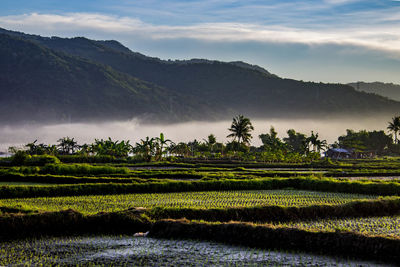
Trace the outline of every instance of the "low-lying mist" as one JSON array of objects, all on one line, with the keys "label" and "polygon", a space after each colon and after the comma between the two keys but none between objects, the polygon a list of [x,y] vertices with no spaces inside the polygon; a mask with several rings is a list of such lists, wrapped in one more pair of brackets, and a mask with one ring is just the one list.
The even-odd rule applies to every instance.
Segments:
[{"label": "low-lying mist", "polygon": [[[0,151],[7,151],[9,146],[22,146],[37,139],[38,143],[55,144],[60,137],[73,137],[77,140],[79,144],[86,143],[92,143],[95,138],[100,139],[105,139],[110,137],[114,140],[131,140],[131,145],[147,136],[152,137],[157,137],[162,131],[167,138],[175,142],[198,140],[206,139],[209,134],[213,133],[217,137],[217,141],[224,142],[229,141],[226,137],[229,133],[228,129],[231,125],[231,121],[208,122],[189,122],[173,124],[144,124],[137,120],[131,120],[127,121],[119,121],[99,123],[76,123],[62,124],[42,125],[0,126]],[[370,130],[386,130],[387,123],[391,118],[357,118],[349,119],[310,120],[304,119],[290,120],[292,119],[275,119],[251,120],[255,129],[253,133],[252,145],[259,146],[261,143],[258,134],[269,132],[270,126],[274,126],[280,138],[287,137],[286,131],[292,128],[299,132],[309,135],[311,131],[318,132],[322,139],[326,139],[328,143],[332,143],[337,140],[338,136],[345,134],[346,129],[350,129],[359,130],[363,129]]]}]

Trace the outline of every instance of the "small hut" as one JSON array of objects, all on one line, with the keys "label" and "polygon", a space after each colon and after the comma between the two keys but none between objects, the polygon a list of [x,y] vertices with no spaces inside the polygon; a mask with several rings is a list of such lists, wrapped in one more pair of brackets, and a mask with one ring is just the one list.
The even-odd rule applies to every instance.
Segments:
[{"label": "small hut", "polygon": [[328,149],[325,153],[325,156],[330,158],[337,159],[343,159],[352,158],[353,152],[347,149],[341,148],[330,148],[332,149]]}]

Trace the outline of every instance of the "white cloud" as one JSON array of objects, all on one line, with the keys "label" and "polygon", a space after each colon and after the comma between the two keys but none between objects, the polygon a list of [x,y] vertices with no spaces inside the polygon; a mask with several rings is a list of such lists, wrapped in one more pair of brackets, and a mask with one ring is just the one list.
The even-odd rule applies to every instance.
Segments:
[{"label": "white cloud", "polygon": [[325,0],[324,2],[329,4],[336,5],[340,5],[347,4],[355,2],[358,2],[362,0]]},{"label": "white cloud", "polygon": [[185,26],[163,25],[157,25],[146,23],[138,19],[126,17],[121,17],[92,13],[46,14],[34,13],[14,16],[0,16],[0,27],[32,33],[52,35],[85,35],[90,37],[92,32],[101,33],[105,36],[109,34],[135,38],[144,38],[156,40],[165,39],[178,39],[187,38],[210,42],[252,42],[295,43],[311,45],[323,45],[327,44],[360,46],[369,49],[384,51],[398,58],[400,57],[400,32],[397,24],[359,25],[354,26],[338,27],[334,25],[327,25],[317,28],[304,27],[272,26],[249,23],[217,22],[213,23],[202,23]]}]

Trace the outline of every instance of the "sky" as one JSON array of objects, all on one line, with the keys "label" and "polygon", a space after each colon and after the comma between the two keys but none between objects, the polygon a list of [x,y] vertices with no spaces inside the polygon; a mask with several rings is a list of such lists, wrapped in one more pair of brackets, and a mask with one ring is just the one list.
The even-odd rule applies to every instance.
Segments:
[{"label": "sky", "polygon": [[357,81],[376,81],[400,83],[400,0],[324,0],[320,1],[254,0],[241,1],[229,0],[145,0],[141,1],[125,0],[71,0],[67,1],[43,0],[1,0],[0,19],[0,27],[7,29],[45,36],[73,37],[80,36],[101,40],[115,39],[136,52],[163,59],[180,59],[203,58],[227,61],[243,61],[263,67],[269,71],[282,77],[308,81],[343,83]]}]

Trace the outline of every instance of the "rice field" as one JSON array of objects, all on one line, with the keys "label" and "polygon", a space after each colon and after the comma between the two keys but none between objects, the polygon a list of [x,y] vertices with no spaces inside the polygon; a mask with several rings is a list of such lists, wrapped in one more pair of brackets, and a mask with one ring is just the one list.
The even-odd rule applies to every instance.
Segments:
[{"label": "rice field", "polygon": [[[7,199],[0,199],[0,207],[16,208],[4,210],[3,236],[9,229],[13,230],[11,237],[19,231],[24,239],[32,233],[52,232],[48,229],[54,225],[54,233],[67,235],[78,233],[95,234],[115,233],[115,218],[120,219],[126,213],[109,216],[83,217],[82,221],[72,220],[63,213],[33,215],[16,214],[18,209],[27,210],[55,211],[72,209],[87,215],[103,212],[114,212],[136,207],[170,207],[178,210],[157,210],[168,218],[182,218],[180,208],[204,209],[266,206],[301,207],[324,205],[341,205],[355,201],[380,199],[379,195],[392,196],[396,201],[380,201],[370,206],[368,202],[346,207],[344,213],[336,212],[342,208],[314,208],[297,210],[293,209],[249,209],[238,215],[238,210],[200,211],[188,211],[184,214],[189,219],[193,216],[190,228],[182,228],[182,238],[200,238],[210,224],[227,224],[234,213],[236,220],[252,223],[265,222],[258,217],[266,217],[272,221],[274,217],[264,216],[274,212],[276,221],[283,222],[288,220],[305,218],[305,220],[273,224],[278,226],[302,229],[308,231],[339,232],[334,235],[324,233],[320,235],[342,237],[342,230],[363,234],[365,239],[385,243],[389,238],[396,250],[400,239],[400,215],[380,217],[329,219],[312,221],[312,218],[351,216],[371,216],[375,214],[398,214],[400,204],[394,196],[398,196],[398,176],[385,176],[384,172],[369,177],[357,177],[324,179],[332,169],[313,169],[306,167],[253,169],[237,168],[221,169],[217,167],[192,168],[160,167],[125,168],[120,174],[115,167],[107,176],[122,178],[142,177],[137,185],[117,185],[102,181],[95,185],[70,185],[68,191],[63,191],[67,186],[26,187],[17,185],[45,185],[37,182],[4,182],[0,185],[12,185]],[[36,239],[17,240],[5,242],[0,235],[0,266],[62,266],[81,265],[171,266],[379,266],[379,263],[348,260],[347,255],[361,258],[386,259],[375,255],[399,255],[377,245],[377,253],[372,257],[361,247],[361,253],[337,254],[339,258],[300,253],[305,250],[311,253],[330,253],[333,243],[320,242],[316,239],[311,242],[317,246],[307,250],[302,239],[294,248],[295,252],[264,250],[266,246],[258,245],[259,249],[229,245],[212,242],[184,240],[167,240],[144,237],[100,235],[102,236],[47,237]],[[54,173],[70,173],[82,178],[100,176],[108,166],[76,165],[54,166]],[[230,232],[229,228],[218,228],[219,232],[227,231],[223,239],[213,239],[217,232],[209,236],[208,240],[226,240],[232,244],[244,244],[252,246],[252,240],[239,235],[238,241],[231,238],[237,233],[245,233],[237,228]],[[175,182],[151,191],[141,184],[154,181],[149,178],[185,179],[185,182]],[[151,217],[150,223],[143,228],[151,234],[160,225],[162,216],[152,218],[148,213],[139,218]],[[279,179],[296,173],[307,174],[312,172],[315,176],[301,177],[292,184]],[[279,238],[289,233],[283,244],[291,244],[296,238],[291,230],[278,228]],[[193,236],[183,234],[193,232],[196,215],[206,226]],[[130,193],[135,192],[156,192],[204,190],[217,190],[222,188],[226,191],[211,191],[160,193]],[[122,227],[120,233],[132,233],[145,230],[133,228],[130,223],[126,229]],[[261,240],[260,244],[274,244],[277,238]],[[369,192],[374,195],[339,193],[334,192]],[[70,231],[62,231],[72,225],[80,227]],[[253,190],[261,188],[279,188],[282,190]],[[188,180],[202,178],[206,181],[192,182]],[[303,189],[333,191],[327,192],[307,191]],[[178,232],[166,237],[179,238]],[[394,257],[387,262],[396,262],[398,258]],[[273,178],[264,180],[260,177],[270,177],[273,173]],[[348,180],[363,180],[351,184]],[[379,213],[384,208],[392,212]],[[386,238],[378,239],[369,236],[381,236]],[[207,181],[212,187],[203,186]],[[133,224],[136,217],[129,218]],[[351,243],[348,247],[353,248],[356,244]],[[69,195],[80,194],[82,196],[65,196]],[[57,197],[37,197],[48,195]],[[283,248],[278,246],[267,246],[274,248]],[[100,228],[92,231],[98,224]],[[247,239],[251,243],[242,243]]]},{"label": "rice field", "polygon": [[0,186],[40,186],[55,185],[53,184],[43,183],[31,182],[0,182]]},{"label": "rice field", "polygon": [[400,216],[387,216],[383,217],[356,218],[334,219],[329,219],[316,221],[300,222],[291,222],[279,225],[284,226],[298,228],[306,230],[317,231],[349,231],[367,235],[377,235],[389,237],[400,238]]},{"label": "rice field", "polygon": [[182,240],[169,240],[127,236],[97,236],[93,237],[71,237],[34,239],[0,243],[0,266],[85,266],[89,265],[114,266],[386,266],[375,262],[367,262],[312,255],[308,254],[266,250],[220,244],[213,242]]},{"label": "rice field", "polygon": [[297,207],[326,204],[337,205],[343,204],[357,200],[364,200],[377,199],[378,196],[354,194],[336,193],[292,190],[261,190],[259,191],[217,191],[195,192],[133,194],[113,195],[77,196],[67,197],[42,197],[38,198],[0,199],[0,206],[15,207],[23,207],[27,209],[53,211],[69,209],[73,209],[86,214],[93,214],[101,211],[108,212],[123,210],[134,207],[144,207],[148,208],[155,207],[198,208],[215,208],[246,207],[276,205],[288,207]]}]

